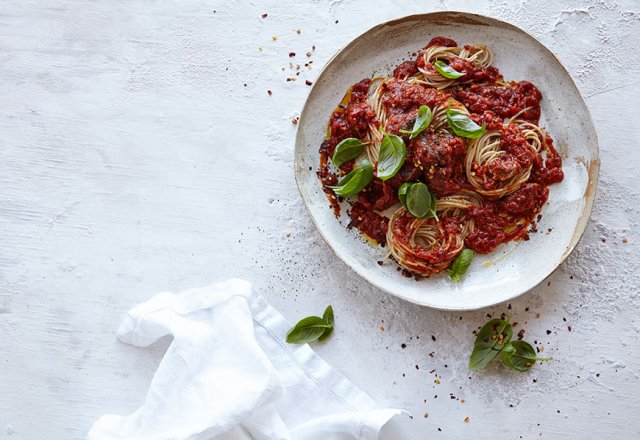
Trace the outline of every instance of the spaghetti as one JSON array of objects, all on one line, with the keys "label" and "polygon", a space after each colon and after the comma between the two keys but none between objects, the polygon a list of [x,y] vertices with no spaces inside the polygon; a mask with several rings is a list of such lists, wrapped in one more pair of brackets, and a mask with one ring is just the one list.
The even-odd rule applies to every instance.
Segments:
[{"label": "spaghetti", "polygon": [[[357,194],[350,195],[349,224],[374,241],[388,248],[390,257],[409,273],[422,276],[430,276],[448,268],[465,247],[479,253],[489,253],[502,243],[514,240],[525,240],[535,227],[535,221],[548,197],[549,185],[563,180],[562,160],[553,146],[553,140],[539,124],[541,93],[528,81],[506,81],[493,65],[494,55],[490,48],[479,44],[460,47],[450,38],[435,37],[416,57],[397,66],[391,76],[363,80],[352,86],[329,120],[328,134],[320,149],[319,178],[336,214],[340,213],[340,199],[332,190],[340,178],[357,168],[359,157],[332,167],[330,159],[339,143],[348,138],[358,138],[364,145],[361,155],[374,167],[374,178]],[[417,214],[406,205],[399,207],[398,191],[402,184],[424,183],[435,198],[431,216]],[[404,154],[394,175],[378,178],[376,172],[378,161],[388,161],[392,154]],[[403,141],[407,149],[381,152],[386,141],[388,149],[395,144],[385,137]],[[387,210],[395,206],[390,217]]]}]

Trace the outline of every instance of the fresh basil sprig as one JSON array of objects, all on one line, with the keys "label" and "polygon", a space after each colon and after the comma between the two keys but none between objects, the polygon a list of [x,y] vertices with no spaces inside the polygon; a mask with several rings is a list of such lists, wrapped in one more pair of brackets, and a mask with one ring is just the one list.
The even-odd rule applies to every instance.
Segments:
[{"label": "fresh basil sprig", "polygon": [[321,341],[330,336],[333,331],[334,325],[334,317],[331,305],[326,308],[322,318],[315,316],[310,316],[301,320],[287,333],[286,342],[292,344],[302,344],[311,342],[316,340]]},{"label": "fresh basil sprig", "polygon": [[465,248],[456,258],[453,262],[451,268],[446,270],[450,276],[452,281],[456,282],[460,280],[461,276],[465,274],[469,267],[473,259],[473,251],[469,249]]},{"label": "fresh basil sprig", "polygon": [[468,367],[472,370],[482,369],[499,354],[505,366],[520,372],[526,372],[538,361],[552,360],[552,358],[540,358],[536,357],[535,349],[527,342],[520,340],[510,341],[512,334],[512,327],[508,320],[498,319],[492,319],[484,325],[476,337],[474,344],[474,348],[471,354]]},{"label": "fresh basil sprig", "polygon": [[333,164],[337,167],[341,166],[342,164],[359,156],[362,152],[367,144],[363,142],[356,138],[346,138],[339,143],[336,147],[333,154],[332,159]]},{"label": "fresh basil sprig", "polygon": [[378,158],[377,177],[382,180],[387,180],[394,176],[400,169],[404,163],[406,156],[406,147],[403,139],[396,135],[390,134],[386,134],[382,141]]},{"label": "fresh basil sprig", "polygon": [[373,177],[373,169],[369,161],[364,159],[358,163],[354,169],[340,180],[336,186],[330,186],[337,195],[346,197],[354,195],[358,193],[370,183]]},{"label": "fresh basil sprig", "polygon": [[469,369],[474,370],[482,369],[499,354],[502,349],[510,340],[512,336],[512,329],[508,320],[496,319],[492,319],[484,325],[478,334],[474,343],[474,348],[471,354],[469,362]]},{"label": "fresh basil sprig", "polygon": [[461,77],[466,74],[457,71],[448,65],[438,59],[434,64],[434,66],[437,72],[444,77],[450,79],[456,79]]},{"label": "fresh basil sprig", "polygon": [[421,218],[437,218],[436,209],[436,199],[430,192],[427,186],[421,182],[413,183],[407,182],[402,184],[398,190],[398,196],[402,204],[414,217]]},{"label": "fresh basil sprig", "polygon": [[448,109],[446,112],[448,125],[457,136],[474,139],[478,138],[484,134],[486,130],[486,126],[480,126],[464,114],[452,109]]},{"label": "fresh basil sprig", "polygon": [[419,107],[417,116],[412,130],[398,130],[404,134],[410,134],[409,139],[415,138],[431,124],[433,116],[431,108],[424,105]]},{"label": "fresh basil sprig", "polygon": [[516,340],[510,342],[504,346],[501,352],[501,357],[505,365],[512,369],[523,372],[527,371],[534,365],[536,361],[541,361],[552,360],[552,358],[537,358],[535,350],[531,344],[521,340]]}]

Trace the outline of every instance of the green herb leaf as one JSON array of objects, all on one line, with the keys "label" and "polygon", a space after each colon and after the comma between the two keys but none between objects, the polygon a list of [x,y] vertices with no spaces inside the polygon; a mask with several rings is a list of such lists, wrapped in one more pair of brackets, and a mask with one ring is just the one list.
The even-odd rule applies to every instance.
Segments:
[{"label": "green herb leaf", "polygon": [[409,187],[413,184],[409,182],[405,182],[399,187],[398,192],[398,196],[400,201],[402,205],[406,208],[406,197]]},{"label": "green herb leaf", "polygon": [[368,160],[364,159],[349,173],[340,180],[337,186],[330,186],[337,195],[346,197],[354,195],[358,193],[370,183],[373,177],[373,168]]},{"label": "green herb leaf", "polygon": [[330,327],[326,329],[324,333],[318,338],[318,341],[323,341],[329,337],[333,332],[334,321],[334,317],[333,310],[330,304],[326,309],[323,315],[323,319]]},{"label": "green herb leaf", "polygon": [[419,107],[418,113],[412,131],[404,130],[398,130],[402,133],[410,135],[409,140],[414,138],[427,128],[428,128],[432,121],[433,114],[430,107],[424,105]]},{"label": "green herb leaf", "polygon": [[536,357],[535,349],[527,342],[520,340],[517,340],[510,342],[503,347],[501,353],[501,357],[505,365],[510,368],[522,372],[526,372],[534,365],[536,361],[552,360],[552,358],[540,358]]},{"label": "green herb leaf", "polygon": [[499,354],[502,349],[510,340],[512,336],[512,329],[508,320],[496,319],[492,319],[484,325],[478,334],[474,343],[474,348],[471,354],[469,362],[469,369],[474,370],[482,369]]},{"label": "green herb leaf", "polygon": [[387,134],[383,139],[381,144],[380,153],[378,158],[377,177],[382,180],[387,180],[394,176],[400,169],[404,163],[406,156],[406,147],[403,139],[397,135]]},{"label": "green herb leaf", "polygon": [[356,138],[347,138],[343,140],[336,146],[332,159],[333,164],[337,167],[341,166],[342,164],[359,156],[362,152],[367,144],[363,142]]},{"label": "green herb leaf", "polygon": [[447,269],[447,273],[451,276],[452,281],[456,282],[460,280],[461,276],[465,274],[469,267],[472,261],[473,257],[473,251],[469,249],[465,248],[456,258],[453,262],[451,268]]},{"label": "green herb leaf", "polygon": [[457,136],[474,139],[478,138],[484,134],[486,130],[486,126],[479,126],[468,117],[460,112],[450,109],[446,111],[447,117],[447,121],[449,126]]},{"label": "green herb leaf", "polygon": [[410,184],[407,190],[405,204],[407,210],[414,216],[418,218],[427,218],[436,217],[435,212],[435,199],[429,191],[427,185],[421,182]]},{"label": "green herb leaf", "polygon": [[311,316],[301,320],[287,333],[286,342],[292,344],[301,344],[314,341],[320,338],[328,329],[332,329],[333,324],[329,324],[322,318],[315,316]]},{"label": "green herb leaf", "polygon": [[466,74],[457,71],[448,65],[438,59],[434,64],[434,66],[437,72],[444,77],[450,79],[456,79],[461,77]]}]

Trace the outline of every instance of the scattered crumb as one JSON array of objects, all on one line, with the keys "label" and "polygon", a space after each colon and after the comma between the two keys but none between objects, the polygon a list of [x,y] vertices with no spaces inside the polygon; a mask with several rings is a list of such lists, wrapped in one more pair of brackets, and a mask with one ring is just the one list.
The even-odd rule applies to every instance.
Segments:
[{"label": "scattered crumb", "polygon": [[293,51],[288,53],[289,57],[295,57],[296,53],[295,55],[295,51],[294,53]]},{"label": "scattered crumb", "polygon": [[427,412],[425,412],[423,416],[424,418],[428,418],[429,417],[429,413]]},{"label": "scattered crumb", "polygon": [[294,31],[298,34],[301,34],[301,32],[300,28],[298,28]]},{"label": "scattered crumb", "polygon": [[380,329],[381,332],[384,332],[385,330],[383,326],[381,326]]},{"label": "scattered crumb", "polygon": [[306,80],[305,83],[306,85],[310,86],[314,83],[312,81],[308,80]]},{"label": "scattered crumb", "polygon": [[258,47],[259,52],[263,52],[263,48],[262,47]]},{"label": "scattered crumb", "polygon": [[297,116],[296,118],[292,118],[291,121],[293,125],[297,125],[298,123],[299,118]]},{"label": "scattered crumb", "polygon": [[275,41],[279,38],[275,35],[272,35],[272,40]]},{"label": "scattered crumb", "polygon": [[261,18],[265,19],[266,17],[267,19],[268,15],[267,13],[263,13],[261,16]]},{"label": "scattered crumb", "polygon": [[622,241],[622,243],[627,244],[628,243],[628,239],[626,238],[625,237]]},{"label": "scattered crumb", "polygon": [[271,96],[273,95],[271,94],[273,94],[271,90],[267,90],[268,95]]},{"label": "scattered crumb", "polygon": [[287,237],[291,237],[292,233],[293,232],[287,231],[286,234]]},{"label": "scattered crumb", "polygon": [[467,416],[464,420],[465,423],[469,423],[470,422],[470,418],[468,417]]},{"label": "scattered crumb", "polygon": [[441,384],[441,383],[440,379],[435,379],[434,382],[436,384]]}]

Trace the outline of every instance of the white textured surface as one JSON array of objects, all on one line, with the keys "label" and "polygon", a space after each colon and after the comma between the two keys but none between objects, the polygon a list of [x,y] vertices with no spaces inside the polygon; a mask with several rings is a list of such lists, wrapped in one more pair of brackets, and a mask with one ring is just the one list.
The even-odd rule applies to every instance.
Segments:
[{"label": "white textured surface", "polygon": [[[638,224],[640,184],[637,138],[640,64],[635,54],[640,38],[640,7],[633,1],[443,1],[424,4],[414,1],[378,2],[374,8],[364,1],[188,2],[4,1],[0,5],[0,159],[0,439],[81,439],[92,422],[103,412],[128,413],[138,406],[167,343],[157,344],[150,350],[132,348],[116,342],[115,330],[125,310],[160,290],[180,290],[236,275],[250,278],[271,303],[293,321],[333,303],[338,327],[333,339],[315,350],[381,403],[410,409],[414,418],[395,421],[384,438],[486,438],[498,432],[502,438],[639,438],[640,393]],[[588,101],[600,136],[602,170],[592,224],[571,258],[542,287],[506,306],[465,314],[432,311],[397,300],[367,285],[335,258],[313,228],[295,187],[292,168],[294,128],[290,121],[301,107],[309,88],[304,84],[339,47],[376,23],[404,15],[436,9],[463,9],[507,20],[538,36],[566,65]],[[465,368],[474,330],[489,314],[504,312],[527,328],[526,340],[537,340],[555,360],[522,375],[496,365],[472,375]],[[302,72],[297,82],[286,82],[289,61],[303,64],[312,45],[315,70]]]}]

